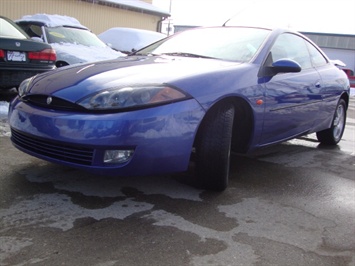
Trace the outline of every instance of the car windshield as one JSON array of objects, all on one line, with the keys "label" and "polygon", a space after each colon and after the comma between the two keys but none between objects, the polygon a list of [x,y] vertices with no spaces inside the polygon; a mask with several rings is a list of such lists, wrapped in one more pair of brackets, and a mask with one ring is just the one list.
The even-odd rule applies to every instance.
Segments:
[{"label": "car windshield", "polygon": [[218,28],[202,28],[181,32],[159,42],[145,48],[137,52],[138,54],[147,55],[152,54],[157,55],[165,54],[170,55],[196,57],[204,57],[232,61],[247,62],[251,60],[258,50],[270,31],[265,29],[255,28],[220,27]]},{"label": "car windshield", "polygon": [[0,36],[3,37],[7,37],[19,39],[27,39],[27,37],[20,31],[7,21],[1,18],[0,19]]},{"label": "car windshield", "polygon": [[52,28],[46,28],[46,32],[47,38],[49,43],[66,43],[79,44],[87,46],[104,47],[106,46],[96,35],[92,33],[88,30],[76,28],[68,27],[54,27]]}]

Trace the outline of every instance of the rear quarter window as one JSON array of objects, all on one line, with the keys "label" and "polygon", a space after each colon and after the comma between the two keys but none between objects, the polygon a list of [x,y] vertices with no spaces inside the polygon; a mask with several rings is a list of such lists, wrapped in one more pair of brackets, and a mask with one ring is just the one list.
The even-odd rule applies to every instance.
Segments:
[{"label": "rear quarter window", "polygon": [[315,67],[318,67],[326,65],[328,62],[324,56],[320,53],[318,49],[311,44],[312,43],[307,42],[307,44],[310,54],[312,62]]}]

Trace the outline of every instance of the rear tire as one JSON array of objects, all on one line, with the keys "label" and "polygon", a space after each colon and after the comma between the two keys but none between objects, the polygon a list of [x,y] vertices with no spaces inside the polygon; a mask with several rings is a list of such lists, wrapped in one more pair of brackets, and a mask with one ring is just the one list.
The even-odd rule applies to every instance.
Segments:
[{"label": "rear tire", "polygon": [[216,191],[224,191],[228,185],[231,143],[234,115],[235,112],[234,107],[230,102],[226,104],[222,104],[212,108],[207,114],[199,129],[196,141],[196,176],[198,185],[204,188]]},{"label": "rear tire", "polygon": [[341,139],[343,135],[345,129],[346,119],[346,104],[344,100],[340,99],[335,112],[331,127],[325,130],[316,133],[318,141],[322,144],[331,145],[336,145]]},{"label": "rear tire", "polygon": [[58,68],[63,67],[69,65],[67,62],[61,61],[57,61],[56,64],[57,69]]}]

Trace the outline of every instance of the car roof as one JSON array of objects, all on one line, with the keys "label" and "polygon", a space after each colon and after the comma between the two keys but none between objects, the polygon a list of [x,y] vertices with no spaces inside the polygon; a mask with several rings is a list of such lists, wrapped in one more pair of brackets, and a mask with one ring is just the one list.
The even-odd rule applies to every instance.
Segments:
[{"label": "car roof", "polygon": [[72,17],[55,14],[54,15],[46,14],[37,14],[33,15],[26,15],[21,18],[22,19],[16,20],[16,23],[30,22],[35,23],[39,23],[45,26],[50,27],[58,27],[62,26],[73,27],[88,30],[88,28],[81,24],[77,19]]},{"label": "car roof", "polygon": [[165,34],[157,32],[147,30],[131,28],[119,27],[115,27],[106,30],[98,35],[99,38],[105,42],[111,44],[112,48],[120,51],[129,52],[133,49],[137,50],[141,48],[164,38],[167,37]]}]

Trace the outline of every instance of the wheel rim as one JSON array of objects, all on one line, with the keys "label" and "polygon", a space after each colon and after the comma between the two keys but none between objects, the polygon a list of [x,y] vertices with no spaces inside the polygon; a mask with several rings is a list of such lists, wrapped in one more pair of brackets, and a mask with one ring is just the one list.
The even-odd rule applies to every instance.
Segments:
[{"label": "wheel rim", "polygon": [[339,105],[336,112],[333,124],[333,134],[335,139],[338,140],[342,136],[345,120],[345,112],[344,107],[343,105]]}]

